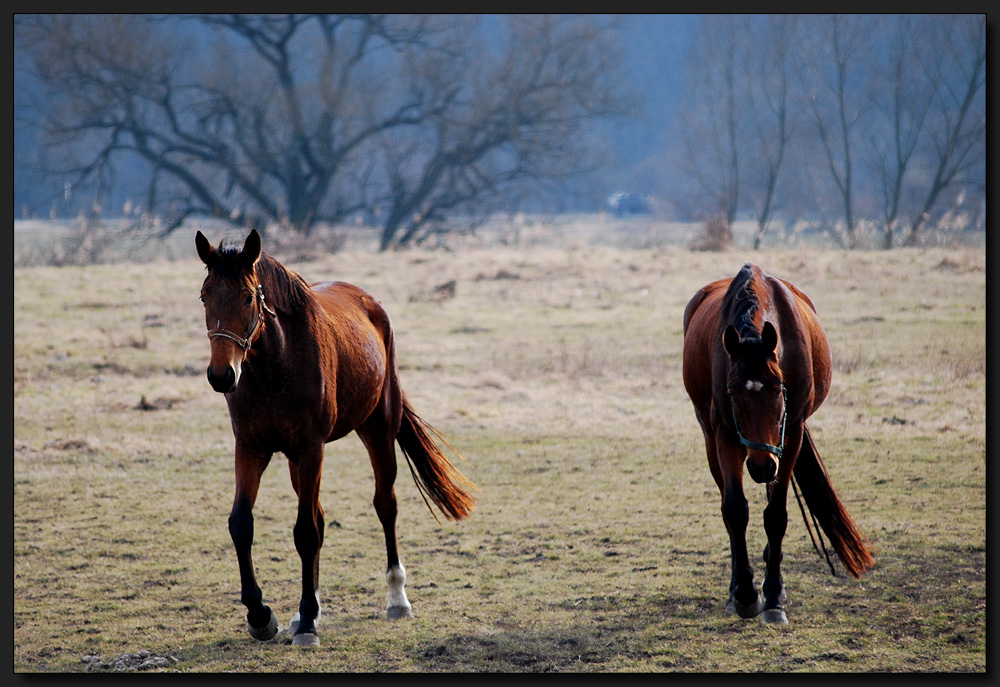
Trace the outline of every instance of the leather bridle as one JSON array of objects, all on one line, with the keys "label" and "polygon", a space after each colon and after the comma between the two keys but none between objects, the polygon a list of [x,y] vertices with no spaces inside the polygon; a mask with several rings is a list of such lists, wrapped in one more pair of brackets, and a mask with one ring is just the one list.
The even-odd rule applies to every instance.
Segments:
[{"label": "leather bridle", "polygon": [[209,339],[221,337],[230,339],[238,344],[243,351],[243,359],[245,360],[258,332],[265,322],[265,313],[273,317],[277,316],[275,312],[266,305],[262,285],[258,284],[255,293],[254,300],[257,305],[257,316],[248,328],[245,336],[241,337],[232,331],[219,327],[210,330],[206,333]]}]

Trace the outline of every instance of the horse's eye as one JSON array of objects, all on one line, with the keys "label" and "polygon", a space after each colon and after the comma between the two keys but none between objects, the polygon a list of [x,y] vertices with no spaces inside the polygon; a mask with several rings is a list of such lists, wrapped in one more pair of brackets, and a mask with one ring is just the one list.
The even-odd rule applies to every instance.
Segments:
[{"label": "horse's eye", "polygon": [[201,302],[204,304],[206,303],[204,295],[203,294],[199,296]]},{"label": "horse's eye", "polygon": [[253,298],[254,298],[252,294],[247,294],[244,299],[244,303],[246,306],[250,306],[253,302]]}]

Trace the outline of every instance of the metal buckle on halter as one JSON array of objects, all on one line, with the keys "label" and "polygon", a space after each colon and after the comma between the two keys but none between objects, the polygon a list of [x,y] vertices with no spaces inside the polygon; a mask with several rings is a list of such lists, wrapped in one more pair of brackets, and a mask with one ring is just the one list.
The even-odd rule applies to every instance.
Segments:
[{"label": "metal buckle on halter", "polygon": [[735,411],[735,407],[731,404],[731,408],[733,412],[733,418],[737,436],[740,442],[744,447],[757,450],[765,451],[773,454],[780,460],[782,456],[783,452],[787,414],[786,395],[786,388],[784,383],[781,384],[782,402],[783,406],[781,424],[781,434],[780,445],[777,446],[765,443],[753,441],[745,438],[741,433]]}]

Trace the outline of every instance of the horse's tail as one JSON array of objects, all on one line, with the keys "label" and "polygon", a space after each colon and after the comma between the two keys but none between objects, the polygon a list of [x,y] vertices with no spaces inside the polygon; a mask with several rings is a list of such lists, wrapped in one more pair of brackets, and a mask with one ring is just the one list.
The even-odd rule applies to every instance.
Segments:
[{"label": "horse's tail", "polygon": [[810,512],[829,539],[847,571],[856,578],[874,566],[874,559],[868,548],[868,542],[849,515],[835,492],[825,467],[817,451],[808,428],[803,426],[803,439],[801,449],[793,470],[794,475]]},{"label": "horse's tail", "polygon": [[403,407],[401,425],[396,438],[406,459],[415,482],[426,502],[429,498],[448,519],[461,520],[470,514],[473,508],[474,499],[469,490],[478,488],[455,468],[427,433],[432,433],[447,446],[452,448],[440,433],[415,413],[404,394],[401,399]]}]

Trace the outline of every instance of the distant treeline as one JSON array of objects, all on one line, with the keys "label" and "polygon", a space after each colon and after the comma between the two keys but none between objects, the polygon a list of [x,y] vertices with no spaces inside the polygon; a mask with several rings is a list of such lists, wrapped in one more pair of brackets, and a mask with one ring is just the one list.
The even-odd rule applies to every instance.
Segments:
[{"label": "distant treeline", "polygon": [[985,15],[707,15],[699,17],[681,73],[662,74],[683,86],[660,138],[628,173],[619,175],[631,188],[613,188],[615,135],[659,106],[644,88],[656,75],[634,72],[641,60],[625,60],[643,17],[516,15],[46,15],[15,15],[15,213],[17,217],[123,217],[170,232],[190,217],[219,217],[244,228],[279,223],[307,235],[320,223],[355,223],[380,227],[383,249],[441,231],[457,216],[472,222],[500,213],[596,211],[613,191],[640,191],[662,218],[674,220],[756,220],[758,246],[774,221],[807,222],[852,248],[874,233],[883,246],[919,243],[932,229],[981,227],[985,213]]}]

